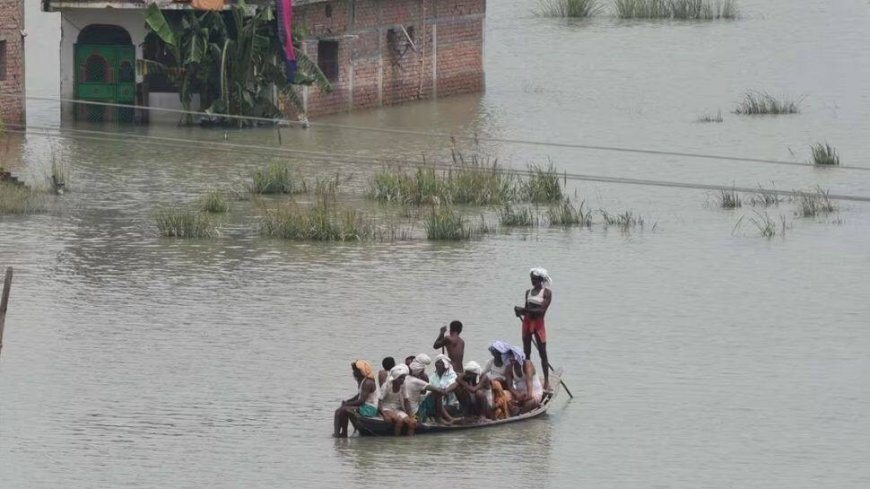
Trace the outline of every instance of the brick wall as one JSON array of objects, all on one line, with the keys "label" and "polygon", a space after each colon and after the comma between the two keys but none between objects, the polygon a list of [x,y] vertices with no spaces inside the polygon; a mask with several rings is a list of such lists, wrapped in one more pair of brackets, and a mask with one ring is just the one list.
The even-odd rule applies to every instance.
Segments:
[{"label": "brick wall", "polygon": [[[358,0],[354,2],[332,0],[298,6],[294,10],[295,20],[306,29],[307,36],[301,50],[316,63],[319,40],[338,41],[339,74],[331,94],[310,87],[304,97],[309,115],[319,115],[444,96],[481,91],[484,85],[483,56],[485,0]],[[413,37],[413,48],[406,40],[402,27]]]},{"label": "brick wall", "polygon": [[[0,93],[7,94],[24,95],[24,43],[21,33],[24,28],[24,13],[23,0],[0,0],[0,45],[5,45],[5,60],[0,59],[0,63],[5,63],[5,75],[0,71]],[[0,116],[7,127],[24,125],[24,100],[0,97]]]}]

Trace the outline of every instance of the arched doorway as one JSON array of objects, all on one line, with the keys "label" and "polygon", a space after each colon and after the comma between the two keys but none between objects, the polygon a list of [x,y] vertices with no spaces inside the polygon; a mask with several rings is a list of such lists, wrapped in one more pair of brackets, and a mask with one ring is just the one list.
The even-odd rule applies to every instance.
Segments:
[{"label": "arched doorway", "polygon": [[[135,67],[135,48],[127,31],[120,27],[112,25],[93,24],[81,29],[74,47],[75,71],[75,99],[105,103],[134,105],[136,92]],[[75,113],[77,118],[94,122],[107,121],[133,122],[135,113],[133,109],[91,104],[77,104]]]}]

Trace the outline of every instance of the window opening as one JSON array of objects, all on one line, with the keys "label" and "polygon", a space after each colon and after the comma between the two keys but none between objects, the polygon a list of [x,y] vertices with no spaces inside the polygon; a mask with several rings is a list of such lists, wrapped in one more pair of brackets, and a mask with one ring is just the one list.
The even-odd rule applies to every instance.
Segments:
[{"label": "window opening", "polygon": [[328,81],[333,82],[337,81],[339,77],[338,50],[338,41],[326,41],[322,40],[318,42],[318,66]]}]

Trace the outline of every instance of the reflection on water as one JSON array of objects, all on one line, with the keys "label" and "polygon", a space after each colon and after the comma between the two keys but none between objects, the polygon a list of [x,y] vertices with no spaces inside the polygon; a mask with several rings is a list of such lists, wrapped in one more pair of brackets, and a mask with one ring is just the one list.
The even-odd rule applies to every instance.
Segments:
[{"label": "reflection on water", "polygon": [[[70,191],[53,214],[0,217],[0,264],[17,267],[0,366],[0,475],[5,487],[278,487],[459,486],[865,488],[870,482],[870,391],[868,387],[868,206],[845,202],[836,216],[814,219],[797,218],[792,201],[768,209],[718,210],[706,192],[567,182],[590,209],[633,210],[649,224],[628,234],[604,228],[515,230],[462,244],[412,242],[326,245],[258,239],[256,204],[233,201],[220,237],[205,242],[159,239],[152,218],[162,206],[192,203],[204,190],[242,181],[253,168],[282,159],[273,152],[195,149],[131,138],[103,141],[11,135],[0,141],[1,163],[40,184],[56,159],[67,164]],[[606,17],[578,23],[532,17],[520,0],[491,3],[487,21],[487,93],[321,119],[340,124],[725,154],[805,161],[810,143],[829,140],[849,165],[868,166],[870,52],[863,48],[870,11],[862,1],[840,0],[808,7],[800,2],[741,2],[744,19],[711,23],[623,22]],[[482,361],[493,338],[519,342],[519,325],[511,309],[521,301],[531,265],[546,266],[554,277],[554,305],[548,317],[549,355],[578,399],[555,405],[546,418],[499,428],[409,439],[331,439],[332,410],[356,389],[346,364],[354,358],[402,357],[426,350],[447,320],[462,319],[468,360]],[[827,186],[833,193],[870,195],[870,173],[484,143],[481,148],[511,167],[547,159],[568,172],[744,186],[771,183],[781,189]],[[135,134],[406,159],[447,154],[451,141],[339,129],[222,131],[178,127],[172,121],[134,128],[65,123],[65,129],[131,131]],[[807,95],[801,115],[743,119],[730,113],[731,104],[748,88]],[[294,159],[305,177],[348,175],[349,203],[388,213],[359,199],[376,164]],[[755,216],[753,210],[788,219],[787,236],[768,240],[734,230],[736,221]],[[56,65],[28,63],[29,94],[52,94]],[[47,40],[58,28],[29,26],[30,59],[50,59],[58,51]],[[27,107],[34,125],[57,125],[55,106],[44,102]],[[722,109],[723,124],[695,124],[700,113]]]}]

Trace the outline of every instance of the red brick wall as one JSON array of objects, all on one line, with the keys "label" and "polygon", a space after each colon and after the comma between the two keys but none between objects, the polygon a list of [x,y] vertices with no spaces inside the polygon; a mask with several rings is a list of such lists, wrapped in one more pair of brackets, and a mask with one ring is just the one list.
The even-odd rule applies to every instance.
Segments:
[{"label": "red brick wall", "polygon": [[[485,0],[358,0],[354,2],[332,0],[295,7],[295,20],[306,29],[307,37],[302,49],[313,61],[317,62],[317,43],[319,39],[339,41],[339,74],[332,93],[325,93],[316,88],[308,88],[307,107],[309,115],[319,115],[457,94],[482,91],[484,82],[483,57]],[[404,36],[398,26],[412,29],[416,50],[404,48]],[[388,42],[388,31],[394,29],[399,43]],[[438,78],[433,85],[433,69]]]},{"label": "red brick wall", "polygon": [[[23,0],[0,0],[0,42],[5,41],[6,51],[6,70],[5,79],[0,79],[0,93],[7,94],[24,95],[24,45],[21,33],[24,28],[24,13]],[[24,99],[0,97],[0,116],[7,127],[24,125]]]}]

